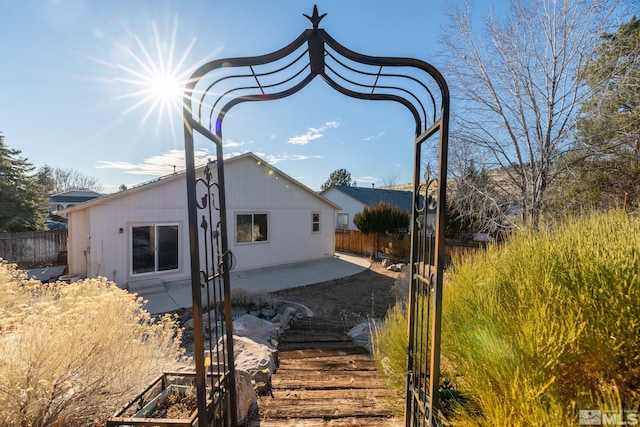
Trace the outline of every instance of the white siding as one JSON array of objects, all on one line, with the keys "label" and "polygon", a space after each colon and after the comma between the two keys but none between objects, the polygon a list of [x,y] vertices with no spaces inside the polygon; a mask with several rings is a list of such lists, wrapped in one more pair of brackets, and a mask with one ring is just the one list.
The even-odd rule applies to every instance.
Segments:
[{"label": "white siding", "polygon": [[[225,169],[225,182],[227,189],[227,202],[229,237],[229,246],[236,259],[236,269],[240,270],[332,256],[334,252],[333,208],[314,195],[262,163],[258,164],[251,158],[247,158]],[[235,218],[237,213],[267,213],[269,217],[268,242],[260,242],[237,244],[235,239],[236,227]],[[320,212],[320,233],[312,233],[312,212]]]},{"label": "white siding", "polygon": [[168,281],[185,278],[185,266],[188,266],[188,255],[185,250],[188,246],[187,215],[185,182],[184,177],[178,180],[168,181],[161,185],[153,186],[143,191],[132,192],[88,208],[91,219],[90,236],[89,244],[91,257],[90,276],[103,276],[123,286],[126,282],[158,274],[135,275],[131,274],[131,227],[138,225],[151,225],[161,223],[177,223],[179,227],[179,261],[180,269],[176,272],[161,273],[163,280]]},{"label": "white siding", "polygon": [[81,210],[70,213],[68,217],[69,224],[73,224],[73,227],[68,227],[68,239],[67,243],[68,257],[68,274],[86,276],[88,272],[85,252],[89,246],[89,216],[87,210]]},{"label": "white siding", "polygon": [[[185,174],[177,176],[88,203],[86,208],[69,212],[71,245],[69,253],[71,273],[106,277],[123,287],[128,281],[150,277],[158,277],[165,281],[185,280],[190,278],[187,205]],[[225,175],[229,248],[234,254],[236,271],[333,256],[335,247],[334,238],[335,210],[331,204],[252,156],[247,156],[237,160],[225,162]],[[151,225],[160,223],[177,223],[179,227],[179,271],[131,275],[131,226],[147,224]],[[267,213],[269,217],[268,241],[243,244],[235,244],[235,213]],[[320,212],[320,232],[312,233],[312,212]],[[90,264],[88,269],[83,263],[83,249],[89,247]]]},{"label": "white siding", "polygon": [[353,222],[353,218],[356,213],[360,212],[364,209],[365,205],[346,194],[334,188],[330,188],[322,193],[324,197],[341,207],[342,209],[336,212],[336,218],[339,213],[347,213],[349,216],[349,230],[357,230],[357,228]]}]

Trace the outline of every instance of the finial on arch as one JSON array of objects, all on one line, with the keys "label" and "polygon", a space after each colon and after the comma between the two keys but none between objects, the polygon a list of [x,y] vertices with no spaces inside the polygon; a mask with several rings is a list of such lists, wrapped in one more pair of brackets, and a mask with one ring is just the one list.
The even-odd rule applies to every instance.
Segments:
[{"label": "finial on arch", "polygon": [[322,19],[328,14],[325,13],[319,16],[317,6],[318,5],[314,5],[313,13],[312,17],[305,14],[303,14],[312,24],[314,29],[318,29],[319,24]]}]

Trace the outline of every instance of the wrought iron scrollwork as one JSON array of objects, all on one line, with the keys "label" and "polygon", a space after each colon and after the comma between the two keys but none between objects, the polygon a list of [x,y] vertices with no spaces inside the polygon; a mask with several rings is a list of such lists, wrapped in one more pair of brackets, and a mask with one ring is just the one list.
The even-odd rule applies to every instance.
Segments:
[{"label": "wrought iron scrollwork", "polygon": [[[224,290],[224,319],[228,326],[231,320],[229,271],[233,263],[233,255],[228,247],[222,140],[222,122],[231,108],[241,103],[282,99],[299,92],[318,76],[331,88],[351,98],[399,103],[409,111],[415,121],[414,206],[413,213],[409,311],[410,344],[408,350],[407,401],[405,420],[407,427],[430,425],[438,403],[437,388],[429,375],[439,373],[440,320],[444,238],[443,233],[446,180],[449,109],[449,94],[446,82],[438,70],[429,63],[412,58],[378,57],[359,54],[341,45],[318,25],[327,14],[319,14],[315,5],[312,16],[306,16],[314,28],[306,30],[288,45],[269,54],[259,56],[219,59],[204,64],[193,73],[185,90],[183,113],[188,184],[187,191],[194,199],[189,206],[192,263],[192,287],[195,305],[202,285],[206,287],[209,302],[209,285],[213,286],[213,302],[219,305]],[[196,179],[194,171],[194,134],[206,137],[216,145],[217,181],[209,167],[205,168],[204,177]],[[438,172],[437,179],[426,174],[424,184],[418,175],[421,163],[421,147],[424,142],[439,137]],[[202,269],[198,258],[203,250],[197,246],[200,232],[205,242]],[[233,370],[232,340],[228,345],[228,369]],[[427,217],[435,210],[436,228],[428,227]],[[195,186],[203,187],[204,194],[196,201]],[[234,392],[230,390],[231,399],[235,399]]]}]

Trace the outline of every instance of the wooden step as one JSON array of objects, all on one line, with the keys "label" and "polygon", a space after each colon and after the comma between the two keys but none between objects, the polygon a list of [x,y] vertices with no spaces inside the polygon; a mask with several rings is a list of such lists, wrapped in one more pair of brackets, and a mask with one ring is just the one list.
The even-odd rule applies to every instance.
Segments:
[{"label": "wooden step", "polygon": [[303,389],[312,390],[358,389],[382,388],[383,385],[375,372],[367,371],[311,371],[309,370],[279,369],[277,375],[272,376],[272,389],[284,389],[299,390]]},{"label": "wooden step", "polygon": [[280,337],[280,343],[307,343],[311,344],[321,342],[352,342],[352,338],[343,333],[312,331],[300,331],[297,330],[293,331],[288,331]]},{"label": "wooden step", "polygon": [[341,323],[326,319],[298,318],[280,338],[278,346],[280,365],[271,380],[273,397],[265,396],[259,398],[259,408],[260,420],[253,423],[249,427],[283,427],[287,426],[310,427],[344,427],[348,426],[385,427],[403,426],[401,420],[392,416],[389,403],[398,400],[384,385],[377,372],[376,365],[365,348],[357,345],[347,336]]},{"label": "wooden step", "polygon": [[334,371],[351,371],[355,370],[370,371],[375,371],[377,368],[375,362],[365,354],[357,354],[353,355],[348,355],[299,358],[290,358],[280,359],[280,369],[307,369],[323,371],[329,370]]},{"label": "wooden step", "polygon": [[383,417],[349,417],[345,418],[328,420],[320,418],[305,419],[295,418],[285,420],[281,419],[274,419],[255,421],[254,424],[250,424],[249,427],[400,427],[404,426],[402,420],[397,418]]},{"label": "wooden step", "polygon": [[280,348],[280,353],[279,358],[281,361],[291,359],[299,359],[325,357],[339,357],[351,355],[368,355],[368,351],[360,346],[352,345],[341,348],[305,348],[285,351]]},{"label": "wooden step", "polygon": [[281,342],[278,346],[278,351],[283,352],[298,350],[306,350],[312,345],[314,349],[318,350],[322,349],[333,350],[358,351],[353,348],[363,348],[356,344],[351,341],[341,341],[339,342],[332,341],[328,342],[295,342],[291,343]]}]

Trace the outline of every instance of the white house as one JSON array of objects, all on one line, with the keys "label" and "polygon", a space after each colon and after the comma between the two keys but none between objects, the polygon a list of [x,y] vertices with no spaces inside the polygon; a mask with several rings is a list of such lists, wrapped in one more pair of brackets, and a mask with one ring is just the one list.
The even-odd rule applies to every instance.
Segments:
[{"label": "white house", "polygon": [[[177,173],[131,189],[108,195],[77,205],[66,210],[69,225],[68,248],[69,273],[88,277],[103,276],[123,287],[133,281],[153,278],[168,282],[190,279],[186,179],[185,173]],[[229,245],[235,260],[234,270],[243,270],[334,256],[334,217],[338,206],[251,153],[246,153],[224,161]],[[216,177],[215,164],[212,171]]]},{"label": "white house", "polygon": [[75,189],[51,195],[48,200],[49,213],[63,210],[74,206],[77,204],[100,197],[103,194],[87,189]]},{"label": "white house", "polygon": [[[373,207],[381,203],[385,203],[411,213],[412,211],[413,195],[411,191],[406,191],[361,187],[334,185],[319,193],[342,208],[336,214],[336,229],[351,230],[358,230],[353,221],[355,214],[362,211],[365,206]],[[435,211],[429,210],[427,215],[429,224],[435,220]]]}]

